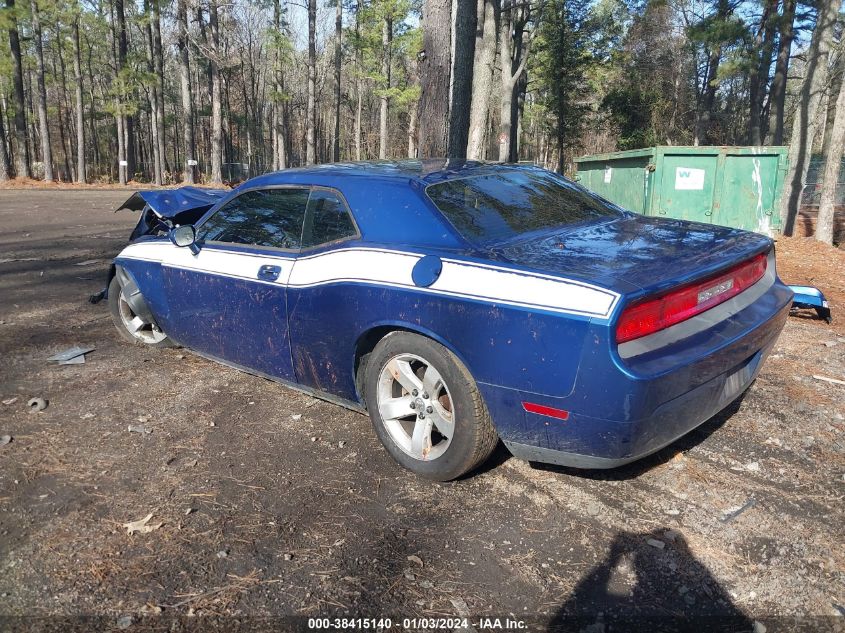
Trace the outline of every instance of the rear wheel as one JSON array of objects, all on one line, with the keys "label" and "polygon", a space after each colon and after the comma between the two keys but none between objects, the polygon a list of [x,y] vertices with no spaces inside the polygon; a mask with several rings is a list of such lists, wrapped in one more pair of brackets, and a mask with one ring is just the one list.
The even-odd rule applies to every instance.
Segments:
[{"label": "rear wheel", "polygon": [[394,459],[404,467],[426,478],[443,481],[451,480],[477,467],[487,459],[495,447],[497,436],[474,380],[468,371],[452,353],[440,344],[421,336],[405,332],[395,332],[383,338],[369,356],[365,370],[365,398],[375,430],[382,443]]},{"label": "rear wheel", "polygon": [[132,308],[125,293],[126,289],[122,287],[117,274],[110,283],[108,291],[108,301],[112,319],[122,338],[134,344],[155,347],[172,347],[171,341],[156,323],[150,321],[137,314]]}]

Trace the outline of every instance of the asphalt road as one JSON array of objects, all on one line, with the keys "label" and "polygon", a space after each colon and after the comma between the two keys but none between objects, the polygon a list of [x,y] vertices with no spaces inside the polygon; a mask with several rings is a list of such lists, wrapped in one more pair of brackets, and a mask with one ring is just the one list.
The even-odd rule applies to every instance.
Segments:
[{"label": "asphalt road", "polygon": [[[500,450],[481,472],[445,486],[423,481],[398,468],[380,447],[366,417],[192,355],[184,349],[146,350],[123,343],[113,328],[105,305],[89,305],[87,297],[101,288],[111,258],[120,249],[136,219],[131,213],[110,213],[131,191],[0,191],[0,434],[13,438],[0,448],[0,629],[79,624],[84,628],[162,629],[263,624],[307,628],[309,617],[390,617],[389,630],[431,630],[434,623],[452,630],[463,622],[419,620],[463,616],[477,631],[494,630],[493,616],[525,624],[525,630],[654,630],[693,621],[693,630],[797,630],[834,630],[841,625],[845,599],[844,495],[845,491],[845,387],[813,378],[814,373],[845,379],[845,337],[816,320],[791,318],[772,357],[743,400],[673,446],[638,464],[604,474],[531,466]],[[82,365],[58,366],[45,358],[74,344],[96,347]],[[151,515],[147,532],[128,533],[124,524]],[[30,397],[45,397],[50,406],[35,414],[26,408]],[[129,425],[143,425],[150,433],[128,432]]]}]

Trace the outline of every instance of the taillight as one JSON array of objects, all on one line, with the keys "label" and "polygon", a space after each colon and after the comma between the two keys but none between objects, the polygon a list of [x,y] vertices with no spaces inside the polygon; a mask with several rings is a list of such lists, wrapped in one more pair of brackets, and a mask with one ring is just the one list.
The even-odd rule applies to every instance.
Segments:
[{"label": "taillight", "polygon": [[645,336],[661,330],[688,319],[724,302],[742,292],[764,276],[767,265],[767,254],[761,254],[725,272],[709,278],[671,291],[658,297],[647,299],[632,305],[624,310],[619,319],[616,330],[616,341],[620,343]]}]

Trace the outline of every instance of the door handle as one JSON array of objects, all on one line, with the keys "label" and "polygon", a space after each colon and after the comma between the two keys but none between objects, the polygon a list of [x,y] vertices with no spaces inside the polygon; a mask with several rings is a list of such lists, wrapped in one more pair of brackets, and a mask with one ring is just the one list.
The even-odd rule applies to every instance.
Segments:
[{"label": "door handle", "polygon": [[272,265],[263,265],[259,268],[257,278],[266,281],[276,281],[281,273],[281,267]]}]

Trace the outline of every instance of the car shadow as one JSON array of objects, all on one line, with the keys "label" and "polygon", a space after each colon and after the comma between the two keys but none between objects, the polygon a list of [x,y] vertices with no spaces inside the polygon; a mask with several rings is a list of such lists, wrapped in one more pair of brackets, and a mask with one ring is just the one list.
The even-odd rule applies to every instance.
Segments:
[{"label": "car shadow", "polygon": [[679,454],[690,450],[707,440],[711,435],[717,431],[734,415],[738,412],[747,393],[747,390],[723,410],[694,429],[664,448],[648,456],[629,464],[613,469],[580,469],[536,462],[529,463],[533,469],[557,473],[588,479],[607,481],[620,481],[638,478],[648,471],[665,464]]},{"label": "car shadow", "polygon": [[564,603],[557,609],[547,627],[547,633],[562,633],[571,631],[610,633],[616,631],[654,633],[660,631],[728,631],[735,633],[754,630],[754,623],[733,601],[730,595],[702,562],[693,555],[683,535],[676,530],[661,528],[645,533],[620,531],[613,538],[605,558],[582,577]]}]

